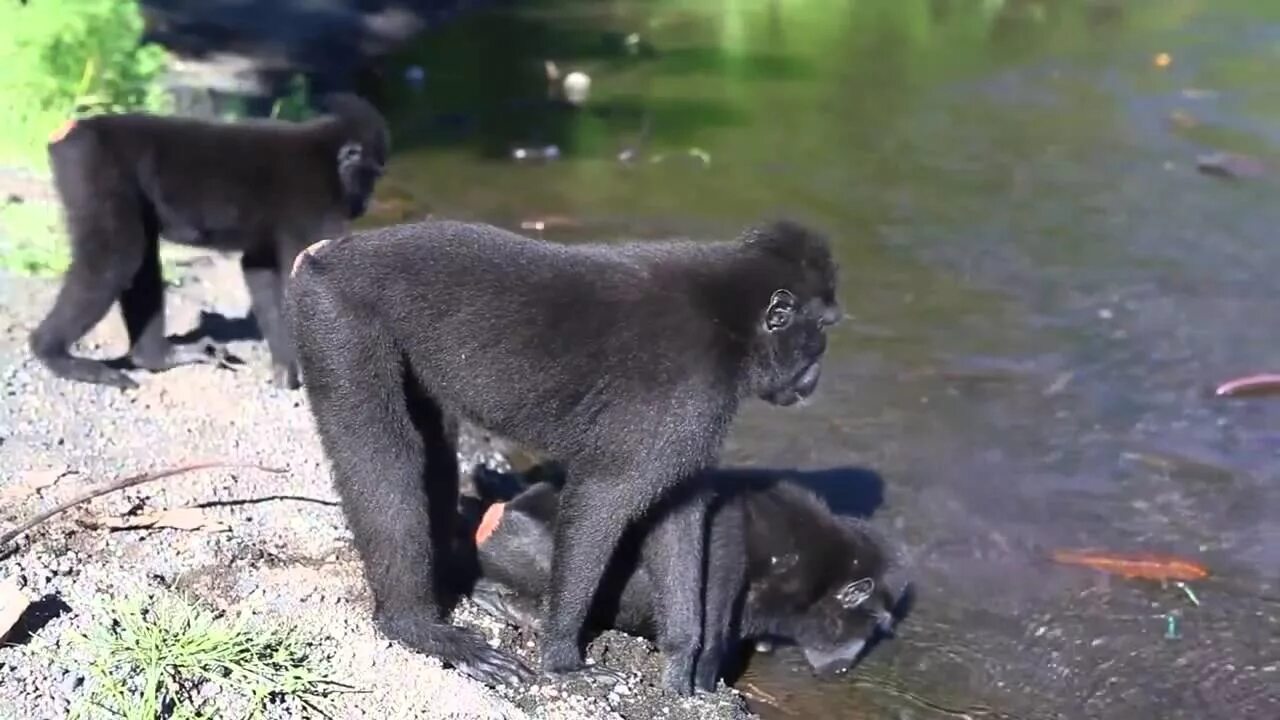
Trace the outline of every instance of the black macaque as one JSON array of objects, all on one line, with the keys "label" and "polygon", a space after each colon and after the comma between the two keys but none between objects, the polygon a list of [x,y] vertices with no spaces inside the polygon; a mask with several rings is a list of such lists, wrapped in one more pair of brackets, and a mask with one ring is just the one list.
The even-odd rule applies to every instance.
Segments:
[{"label": "black macaque", "polygon": [[284,279],[297,253],[323,236],[345,231],[347,221],[363,215],[389,151],[389,131],[380,113],[363,99],[346,93],[324,97],[327,114],[303,123],[269,120],[226,122],[142,114],[109,114],[73,121],[51,139],[48,149],[55,187],[63,205],[71,243],[71,262],[53,308],[30,336],[31,352],[58,377],[130,389],[138,383],[108,362],[72,356],[70,346],[99,322],[117,299],[120,303],[131,345],[125,365],[155,371],[212,359],[201,347],[173,345],[165,336],[163,291],[157,240],[243,253],[241,263],[253,311],[271,352],[275,383],[293,389],[300,383],[293,348],[282,313]]},{"label": "black macaque", "polygon": [[[487,682],[518,681],[530,672],[520,661],[486,645],[479,636],[441,621],[441,589],[457,557],[448,553],[459,495],[454,432],[460,418],[565,464],[568,474],[552,556],[546,625],[541,642],[542,671],[553,674],[584,671],[581,636],[595,589],[624,531],[697,471],[714,464],[740,402],[752,396],[791,406],[816,390],[828,327],[843,317],[836,300],[836,267],[825,237],[787,220],[757,227],[730,241],[565,245],[528,238],[485,224],[431,221],[356,233],[315,246],[297,259],[287,298],[305,391],[373,594],[375,621],[388,636]],[[657,528],[651,567],[663,569],[658,644],[665,654],[667,687],[688,695],[702,642],[702,508],[684,502]]]},{"label": "black macaque", "polygon": [[[711,497],[707,523],[706,618],[709,643],[702,653],[731,657],[741,639],[797,645],[817,674],[846,672],[875,632],[891,633],[895,598],[884,581],[893,559],[885,542],[863,520],[835,515],[820,498],[793,482],[748,471],[711,470],[694,479]],[[492,503],[474,526],[479,577],[471,597],[498,617],[536,632],[542,628],[542,600],[548,588],[558,507],[558,484],[554,478],[538,481],[509,501]],[[651,638],[658,624],[655,573],[641,559],[652,554],[627,555],[620,552],[602,581],[588,626],[591,630],[616,629]],[[722,669],[710,659],[699,663],[695,687],[713,691]],[[642,543],[657,540],[640,524],[638,537]]]}]

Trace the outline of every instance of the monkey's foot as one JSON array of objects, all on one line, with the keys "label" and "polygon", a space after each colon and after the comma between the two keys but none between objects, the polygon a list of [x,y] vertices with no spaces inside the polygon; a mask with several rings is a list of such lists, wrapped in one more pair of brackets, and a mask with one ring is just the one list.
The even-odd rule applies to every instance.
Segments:
[{"label": "monkey's foot", "polygon": [[693,679],[694,690],[703,692],[714,693],[717,689],[722,676],[726,657],[735,652],[739,647],[736,640],[730,639],[726,632],[723,636],[710,638],[705,641],[696,658]]},{"label": "monkey's foot", "polygon": [[716,691],[720,677],[719,662],[704,656],[699,661],[694,672],[693,685],[696,691],[711,693]]},{"label": "monkey's foot", "polygon": [[475,632],[429,619],[426,613],[411,613],[382,618],[377,624],[387,636],[418,652],[434,656],[471,678],[487,685],[516,684],[533,680],[534,673],[516,657],[489,646],[481,635]]},{"label": "monkey's foot", "polygon": [[[695,664],[692,657],[685,654],[676,655],[666,654],[666,661],[664,667],[662,684],[668,690],[681,696],[687,696],[692,695],[694,687],[694,670]],[[714,688],[714,679],[711,686]]]},{"label": "monkey's foot", "polygon": [[274,385],[282,389],[293,390],[301,386],[299,371],[296,363],[272,363],[272,381]]},{"label": "monkey's foot", "polygon": [[64,356],[40,357],[41,361],[55,376],[65,379],[109,386],[125,390],[131,390],[139,387],[138,383],[121,370],[112,367],[102,360]]},{"label": "monkey's foot", "polygon": [[626,673],[614,670],[599,664],[593,665],[583,664],[573,669],[560,671],[543,670],[543,676],[552,681],[561,681],[571,679],[584,679],[594,684],[607,685],[615,685],[626,682],[629,678]]}]

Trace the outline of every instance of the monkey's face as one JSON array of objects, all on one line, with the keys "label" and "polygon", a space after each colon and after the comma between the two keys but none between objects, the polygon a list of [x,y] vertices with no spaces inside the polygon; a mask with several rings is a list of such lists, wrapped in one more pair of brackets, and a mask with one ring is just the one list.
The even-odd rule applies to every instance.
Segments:
[{"label": "monkey's face", "polygon": [[349,142],[341,146],[338,155],[338,164],[339,176],[349,219],[360,218],[365,212],[377,182],[384,172],[386,148],[380,141],[367,142],[369,143]]},{"label": "monkey's face", "polygon": [[892,611],[893,597],[883,586],[882,578],[866,576],[852,580],[820,599],[809,608],[806,620],[794,639],[814,672],[822,676],[845,673],[856,661],[868,642],[877,631],[891,633],[893,621]]},{"label": "monkey's face", "polygon": [[783,221],[749,230],[745,237],[746,246],[757,251],[769,268],[768,275],[775,283],[767,300],[755,310],[753,338],[749,361],[749,392],[778,406],[789,406],[810,397],[817,388],[827,341],[826,331],[844,316],[836,300],[837,269],[826,238],[796,223]]},{"label": "monkey's face", "polygon": [[783,288],[773,293],[761,319],[758,348],[760,386],[757,394],[766,401],[779,406],[790,406],[811,396],[817,387],[827,342],[826,330],[841,319],[842,314],[831,292],[815,293],[802,300],[794,291]]},{"label": "monkey's face", "polygon": [[749,612],[769,619],[774,634],[795,644],[817,675],[841,674],[852,667],[872,637],[878,633],[891,634],[895,599],[884,579],[889,563],[885,544],[861,521],[841,517],[837,528],[826,527],[820,534],[828,540],[818,544],[818,549],[775,556],[748,593]]}]

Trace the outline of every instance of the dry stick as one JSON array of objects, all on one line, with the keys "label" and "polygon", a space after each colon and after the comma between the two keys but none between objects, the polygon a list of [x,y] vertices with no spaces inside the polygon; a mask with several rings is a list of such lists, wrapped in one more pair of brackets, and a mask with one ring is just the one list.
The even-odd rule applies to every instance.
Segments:
[{"label": "dry stick", "polygon": [[287,470],[250,463],[208,462],[185,465],[161,471],[145,472],[120,479],[86,492],[38,514],[12,530],[0,535],[0,551],[15,538],[52,517],[75,506],[111,492],[129,488],[143,483],[197,470],[213,468],[249,468],[277,474],[285,473]]}]

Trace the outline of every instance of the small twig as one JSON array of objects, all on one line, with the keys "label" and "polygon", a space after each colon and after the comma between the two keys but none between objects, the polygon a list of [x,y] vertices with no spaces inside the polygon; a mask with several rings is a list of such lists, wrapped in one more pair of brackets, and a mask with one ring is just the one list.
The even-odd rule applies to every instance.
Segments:
[{"label": "small twig", "polygon": [[287,470],[251,463],[207,462],[187,465],[160,471],[145,472],[116,480],[86,492],[40,513],[0,536],[0,549],[4,548],[10,541],[52,517],[80,504],[109,493],[129,488],[143,483],[197,470],[215,468],[248,468],[281,475]]},{"label": "small twig", "polygon": [[1186,595],[1193,605],[1199,607],[1201,604],[1198,598],[1187,583],[1180,581],[1178,581],[1174,584],[1181,589]]},{"label": "small twig", "polygon": [[783,712],[788,715],[795,715],[794,711],[784,706],[777,697],[761,689],[756,685],[748,681],[741,683],[742,687],[747,689],[739,691],[749,698],[756,701],[764,703]]}]

